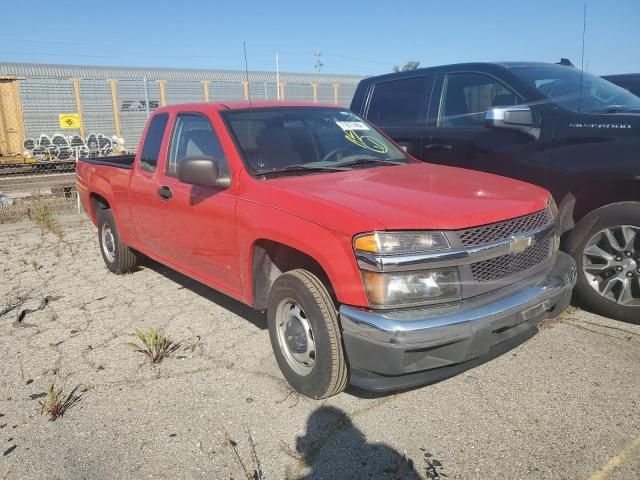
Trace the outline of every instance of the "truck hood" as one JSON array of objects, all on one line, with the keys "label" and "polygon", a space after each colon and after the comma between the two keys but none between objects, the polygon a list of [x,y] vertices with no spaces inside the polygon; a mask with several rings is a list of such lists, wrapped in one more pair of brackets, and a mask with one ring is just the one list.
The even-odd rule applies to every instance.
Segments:
[{"label": "truck hood", "polygon": [[[278,178],[267,181],[271,186],[295,192],[294,197],[308,196],[327,204],[338,205],[349,211],[349,215],[358,214],[389,230],[434,229],[461,229],[500,221],[536,212],[544,208],[550,195],[545,189],[512,179],[475,171],[424,163],[416,163],[399,166],[388,166],[333,173]],[[335,208],[320,208],[306,209],[298,202],[293,202],[285,208],[296,214],[328,226],[337,225]],[[363,230],[357,225],[351,225],[352,234]],[[339,221],[341,231],[345,230],[344,221]]]}]

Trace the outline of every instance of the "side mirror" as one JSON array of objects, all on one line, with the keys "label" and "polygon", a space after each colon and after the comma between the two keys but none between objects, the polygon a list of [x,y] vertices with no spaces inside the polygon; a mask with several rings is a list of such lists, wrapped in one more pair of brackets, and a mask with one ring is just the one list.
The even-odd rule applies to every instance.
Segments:
[{"label": "side mirror", "polygon": [[527,106],[513,106],[492,109],[486,112],[484,125],[489,128],[500,128],[516,130],[532,136],[537,140],[540,135],[540,131],[539,122],[535,113]]},{"label": "side mirror", "polygon": [[230,187],[230,178],[227,176],[221,176],[218,162],[215,158],[203,156],[184,157],[179,163],[178,168],[178,179],[182,182],[194,185],[212,187],[216,186],[226,188]]}]

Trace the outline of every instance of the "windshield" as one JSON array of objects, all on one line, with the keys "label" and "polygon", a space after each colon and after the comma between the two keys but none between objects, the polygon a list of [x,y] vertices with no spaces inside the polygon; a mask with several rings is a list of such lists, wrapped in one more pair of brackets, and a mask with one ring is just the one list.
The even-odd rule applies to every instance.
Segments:
[{"label": "windshield", "polygon": [[234,136],[248,169],[255,175],[271,175],[276,173],[301,174],[322,171],[339,171],[355,168],[364,168],[413,162],[407,155],[375,130],[371,125],[349,111],[333,108],[311,107],[276,107],[248,110],[227,111],[222,113]]},{"label": "windshield", "polygon": [[[575,112],[594,113],[613,113],[620,111],[640,109],[640,99],[624,89],[604,79],[586,72],[581,73],[579,69],[557,65],[550,65],[546,66],[534,66],[514,67],[510,70],[522,80],[539,91],[542,95],[567,109]],[[581,76],[582,78],[582,95],[581,92]]]}]

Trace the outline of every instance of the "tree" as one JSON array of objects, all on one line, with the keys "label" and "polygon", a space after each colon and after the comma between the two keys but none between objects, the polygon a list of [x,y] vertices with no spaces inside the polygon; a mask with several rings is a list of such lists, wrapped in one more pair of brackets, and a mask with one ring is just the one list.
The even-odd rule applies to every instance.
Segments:
[{"label": "tree", "polygon": [[413,61],[408,61],[402,68],[395,66],[393,67],[393,71],[395,72],[415,70],[419,68],[420,62],[421,61],[415,61],[411,60]]}]

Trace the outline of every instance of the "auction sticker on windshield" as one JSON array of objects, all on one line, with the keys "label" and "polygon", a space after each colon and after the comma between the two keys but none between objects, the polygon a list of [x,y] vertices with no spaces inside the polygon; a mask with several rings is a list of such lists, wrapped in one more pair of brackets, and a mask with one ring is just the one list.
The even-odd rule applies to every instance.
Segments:
[{"label": "auction sticker on windshield", "polygon": [[362,122],[356,121],[337,121],[335,122],[343,131],[364,130],[370,130],[368,126]]}]

